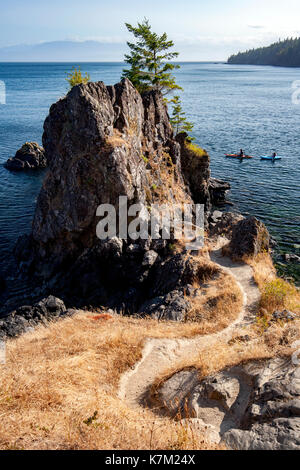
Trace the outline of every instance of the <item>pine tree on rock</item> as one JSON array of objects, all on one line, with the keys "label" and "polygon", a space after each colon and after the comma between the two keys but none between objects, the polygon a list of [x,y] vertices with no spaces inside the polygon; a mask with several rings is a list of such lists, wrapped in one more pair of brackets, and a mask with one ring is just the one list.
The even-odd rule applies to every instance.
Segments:
[{"label": "pine tree on rock", "polygon": [[[177,134],[181,132],[185,132],[187,133],[191,132],[194,126],[194,124],[193,124],[187,120],[186,115],[182,108],[181,101],[179,96],[174,96],[174,98],[169,102],[173,104],[172,116],[170,120],[171,123],[173,127],[175,134]],[[190,137],[189,140],[193,140]]]},{"label": "pine tree on rock", "polygon": [[165,95],[176,89],[182,89],[176,83],[172,71],[181,67],[168,61],[175,59],[180,54],[177,52],[171,52],[170,50],[174,45],[173,41],[169,40],[165,32],[161,36],[153,32],[148,20],[144,19],[143,23],[138,23],[137,28],[127,23],[126,24],[127,30],[135,36],[137,42],[127,42],[130,49],[130,54],[125,54],[125,62],[129,64],[131,68],[123,70],[123,76],[129,79],[138,90],[141,93],[154,89],[160,91]]}]

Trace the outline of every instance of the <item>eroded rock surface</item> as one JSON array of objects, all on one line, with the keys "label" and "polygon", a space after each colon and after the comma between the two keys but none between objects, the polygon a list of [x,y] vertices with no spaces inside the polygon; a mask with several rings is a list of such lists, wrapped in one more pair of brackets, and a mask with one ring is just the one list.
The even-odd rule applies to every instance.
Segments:
[{"label": "eroded rock surface", "polygon": [[13,171],[17,171],[47,168],[47,160],[44,149],[35,142],[26,142],[16,153],[16,155],[12,158],[8,159],[4,166],[9,170]]},{"label": "eroded rock surface", "polygon": [[300,368],[293,364],[291,358],[283,359],[278,358],[263,362],[253,362],[240,366],[230,368],[220,372],[201,381],[199,377],[199,372],[195,369],[179,372],[166,381],[158,392],[158,402],[172,414],[178,414],[186,419],[192,418],[191,423],[206,429],[210,437],[217,442],[221,440],[230,448],[240,450],[277,450],[300,449]]}]

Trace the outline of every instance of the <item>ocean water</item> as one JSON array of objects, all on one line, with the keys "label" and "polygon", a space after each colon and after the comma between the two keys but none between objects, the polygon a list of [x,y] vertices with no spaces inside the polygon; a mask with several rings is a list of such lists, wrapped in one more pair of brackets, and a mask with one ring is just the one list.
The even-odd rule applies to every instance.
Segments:
[{"label": "ocean water", "polygon": [[[197,143],[210,153],[212,176],[229,181],[232,185],[230,199],[241,213],[255,215],[263,220],[278,243],[280,251],[300,254],[300,132],[300,106],[292,103],[292,82],[300,79],[300,69],[231,65],[216,63],[184,63],[176,73],[178,82],[185,90],[182,96],[183,106],[187,116],[195,125],[193,133]],[[94,81],[101,80],[109,85],[118,82],[122,72],[123,64],[107,63],[65,64],[61,63],[27,64],[1,63],[0,68],[0,79],[6,83],[6,105],[0,104],[0,275],[12,276],[14,269],[12,250],[18,236],[30,232],[35,203],[45,172],[31,173],[10,173],[2,165],[26,141],[42,142],[43,123],[50,106],[67,92],[66,72],[70,71],[73,65],[81,65],[82,70],[88,72]],[[225,154],[235,152],[241,148],[258,158],[242,162],[224,158]],[[259,156],[269,154],[274,151],[284,157],[279,162],[260,161]]]}]

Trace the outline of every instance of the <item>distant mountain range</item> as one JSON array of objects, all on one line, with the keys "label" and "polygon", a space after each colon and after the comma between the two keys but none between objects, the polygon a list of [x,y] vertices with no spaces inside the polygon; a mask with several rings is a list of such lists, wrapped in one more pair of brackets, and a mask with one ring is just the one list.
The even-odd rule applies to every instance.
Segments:
[{"label": "distant mountain range", "polygon": [[0,62],[34,62],[36,61],[57,62],[92,61],[123,61],[124,54],[126,50],[126,43],[113,43],[93,41],[59,41],[47,42],[31,45],[19,45],[0,48]]},{"label": "distant mountain range", "polygon": [[231,64],[265,65],[293,67],[300,67],[300,38],[295,39],[287,39],[273,44],[267,47],[249,50],[245,52],[230,56],[227,63]]}]

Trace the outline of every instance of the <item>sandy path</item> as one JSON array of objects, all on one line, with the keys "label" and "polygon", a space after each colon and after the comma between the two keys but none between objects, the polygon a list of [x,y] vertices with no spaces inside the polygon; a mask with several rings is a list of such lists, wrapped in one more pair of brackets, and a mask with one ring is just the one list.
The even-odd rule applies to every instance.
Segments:
[{"label": "sandy path", "polygon": [[222,340],[230,340],[233,335],[235,329],[243,326],[250,322],[253,318],[255,306],[259,300],[260,296],[259,290],[254,281],[252,269],[250,266],[243,263],[236,263],[221,254],[221,248],[211,252],[211,259],[229,273],[234,276],[239,285],[244,297],[243,308],[235,322],[225,329],[220,332],[203,336],[199,336],[189,339],[157,339],[149,338],[146,342],[141,359],[134,367],[123,375],[120,382],[119,397],[128,403],[128,405],[135,408],[143,405],[148,389],[160,375],[169,369],[174,367],[182,361],[189,357],[195,356],[195,352],[201,352],[204,348],[211,347],[213,352],[213,345]]}]

